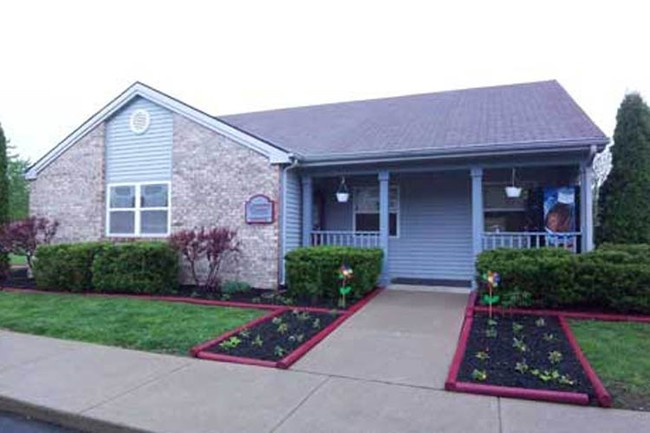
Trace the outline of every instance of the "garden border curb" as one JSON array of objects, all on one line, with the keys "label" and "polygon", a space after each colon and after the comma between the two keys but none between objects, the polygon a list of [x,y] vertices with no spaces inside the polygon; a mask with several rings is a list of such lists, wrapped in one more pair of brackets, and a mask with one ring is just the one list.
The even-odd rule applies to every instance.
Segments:
[{"label": "garden border curb", "polygon": [[594,389],[596,396],[596,398],[600,406],[608,408],[612,406],[612,398],[595,371],[587,359],[579,345],[565,317],[559,314],[558,319],[560,324],[576,356],[580,362],[584,370]]},{"label": "garden border curb", "polygon": [[343,311],[335,320],[283,358],[277,361],[272,361],[207,352],[205,349],[218,343],[238,333],[242,330],[266,321],[271,320],[275,317],[288,311],[327,312],[332,311],[328,309],[309,307],[298,307],[276,306],[275,311],[256,319],[213,339],[200,344],[194,347],[190,351],[191,355],[201,359],[267,367],[282,369],[287,369],[302,357],[309,351],[333,332],[349,318],[378,295],[384,289],[381,287],[377,287],[348,309]]},{"label": "garden border curb", "polygon": [[[616,321],[625,322],[650,323],[650,316],[616,314],[600,313],[577,312],[558,310],[533,309],[517,308],[507,309],[500,307],[492,307],[492,312],[521,314],[540,315],[561,316],[566,318],[586,320]],[[485,312],[489,312],[489,307],[478,305],[473,305],[473,311]]]}]

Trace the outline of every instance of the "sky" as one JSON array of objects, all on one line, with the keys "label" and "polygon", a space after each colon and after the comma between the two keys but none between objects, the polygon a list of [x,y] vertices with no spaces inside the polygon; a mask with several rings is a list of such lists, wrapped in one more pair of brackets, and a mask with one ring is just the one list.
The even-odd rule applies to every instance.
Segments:
[{"label": "sky", "polygon": [[650,69],[648,17],[641,1],[461,1],[295,1],[136,1],[6,1],[0,10],[0,123],[21,156],[36,160],[133,82],[142,81],[213,115],[514,83],[557,79],[609,137],[614,132],[616,110],[626,92],[636,91],[650,99]]}]

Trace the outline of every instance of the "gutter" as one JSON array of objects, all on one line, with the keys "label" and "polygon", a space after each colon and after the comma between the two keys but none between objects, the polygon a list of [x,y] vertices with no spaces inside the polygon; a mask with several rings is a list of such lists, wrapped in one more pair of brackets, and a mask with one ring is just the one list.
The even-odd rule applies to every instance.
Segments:
[{"label": "gutter", "polygon": [[[479,157],[510,156],[517,154],[537,154],[549,151],[558,152],[572,152],[589,150],[590,154],[602,150],[610,141],[606,138],[593,138],[582,140],[569,140],[549,142],[534,142],[522,143],[514,146],[510,143],[468,146],[461,149],[457,148],[435,150],[427,149],[388,152],[380,151],[352,153],[338,156],[331,154],[317,155],[303,159],[302,165],[306,167],[313,167],[337,165],[342,163],[349,164],[359,164],[413,161],[422,160]],[[534,143],[535,147],[531,147]]]}]

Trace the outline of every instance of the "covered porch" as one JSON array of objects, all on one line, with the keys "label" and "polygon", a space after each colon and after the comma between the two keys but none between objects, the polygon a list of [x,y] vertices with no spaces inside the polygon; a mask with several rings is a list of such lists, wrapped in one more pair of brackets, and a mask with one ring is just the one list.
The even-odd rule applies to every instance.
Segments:
[{"label": "covered porch", "polygon": [[[474,259],[481,251],[499,248],[529,248],[556,247],[579,253],[593,248],[592,193],[592,170],[588,160],[574,161],[554,161],[551,157],[549,162],[507,162],[450,166],[426,165],[328,171],[305,171],[301,173],[302,197],[302,245],[334,245],[364,248],[378,247],[384,249],[383,283],[427,284],[441,286],[470,287],[474,276]],[[518,197],[508,197],[504,188],[512,185],[522,189]],[[348,200],[343,200],[340,192],[347,192]]]}]

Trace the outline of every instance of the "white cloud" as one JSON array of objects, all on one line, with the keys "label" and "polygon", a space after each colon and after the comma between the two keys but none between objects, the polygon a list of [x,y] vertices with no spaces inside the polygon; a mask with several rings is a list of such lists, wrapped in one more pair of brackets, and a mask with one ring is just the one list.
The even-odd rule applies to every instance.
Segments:
[{"label": "white cloud", "polygon": [[607,135],[612,135],[616,110],[626,90],[636,90],[650,96],[650,61],[647,55],[647,21],[638,1],[606,2],[498,2],[326,1],[268,1],[206,2],[187,0],[172,2],[118,1],[105,2],[39,1],[12,2],[2,7],[0,94],[0,121],[19,152],[34,159],[40,156],[135,80],[143,81],[212,114],[226,114],[264,109],[557,78]]}]

